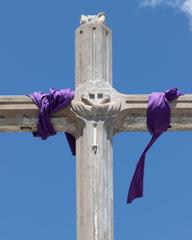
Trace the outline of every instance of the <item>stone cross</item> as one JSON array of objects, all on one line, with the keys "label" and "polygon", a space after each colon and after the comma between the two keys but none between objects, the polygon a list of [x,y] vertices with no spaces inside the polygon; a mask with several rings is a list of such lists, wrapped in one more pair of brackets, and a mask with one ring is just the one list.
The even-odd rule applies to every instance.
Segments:
[{"label": "stone cross", "polygon": [[[113,240],[113,186],[112,137],[119,132],[126,131],[143,131],[147,130],[146,123],[146,115],[148,95],[127,95],[117,92],[112,86],[112,32],[105,24],[105,14],[101,13],[95,16],[89,15],[87,16],[81,15],[81,25],[76,31],[76,82],[75,97],[70,106],[58,112],[51,115],[51,120],[56,130],[68,132],[74,135],[76,139],[76,161],[77,215],[77,240]],[[38,110],[36,106],[28,96],[0,96],[0,131],[31,132],[37,130]],[[188,94],[180,97],[171,103],[171,131],[176,131],[192,130],[192,94]]]}]

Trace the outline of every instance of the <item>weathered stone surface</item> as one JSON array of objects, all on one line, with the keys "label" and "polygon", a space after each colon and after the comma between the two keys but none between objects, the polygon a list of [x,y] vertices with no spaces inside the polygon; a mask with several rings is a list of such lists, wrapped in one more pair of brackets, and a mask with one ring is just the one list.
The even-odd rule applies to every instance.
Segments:
[{"label": "weathered stone surface", "polygon": [[[86,117],[93,114],[91,109],[99,114],[99,112],[109,112],[113,110],[121,105],[121,110],[118,114],[117,122],[114,128],[114,134],[121,131],[143,131],[147,130],[146,123],[147,99],[149,95],[126,95],[118,93],[113,93],[110,95],[115,95],[116,102],[108,104],[105,103],[92,105],[83,105],[83,101],[79,101],[80,106],[78,106],[76,101],[76,111],[84,113]],[[29,97],[25,96],[0,96],[0,131],[35,131],[37,126],[38,108]],[[171,125],[170,131],[179,131],[192,130],[192,94],[187,94],[180,97],[176,100],[170,103],[172,112]],[[77,119],[71,111],[69,106],[67,108],[51,115],[51,119],[57,131],[68,131],[72,133],[75,133]],[[99,90],[93,91],[95,95],[99,92],[102,93],[101,87]]]},{"label": "weathered stone surface", "polygon": [[86,23],[76,30],[76,91],[75,98],[72,102],[72,109],[83,123],[78,126],[76,134],[77,164],[77,240],[113,240],[113,178],[112,147],[112,136],[115,120],[120,110],[120,103],[110,97],[113,90],[111,86],[112,78],[111,36],[111,30],[103,24],[97,23]]},{"label": "weathered stone surface", "polygon": [[[10,132],[11,131],[24,132],[32,132],[37,129],[38,115],[38,108],[29,97],[25,96],[0,96],[0,131]],[[75,116],[71,110],[69,105],[67,108],[51,115],[51,121],[57,131],[66,131],[70,133],[75,134]]]},{"label": "weathered stone surface", "polygon": [[[117,122],[114,129],[114,134],[121,131],[147,131],[146,120],[147,105],[148,99],[148,95],[130,95],[118,94],[118,98],[121,103],[121,110],[118,116]],[[192,94],[188,94],[179,97],[177,100],[170,102],[171,110],[171,127],[168,131],[179,131],[192,130]]]}]

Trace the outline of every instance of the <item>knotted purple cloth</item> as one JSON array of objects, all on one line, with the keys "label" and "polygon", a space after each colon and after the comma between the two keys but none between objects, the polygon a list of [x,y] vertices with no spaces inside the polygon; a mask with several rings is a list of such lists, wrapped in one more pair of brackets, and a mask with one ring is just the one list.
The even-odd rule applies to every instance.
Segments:
[{"label": "knotted purple cloth", "polygon": [[131,203],[134,199],[139,198],[143,196],[143,185],[144,173],[145,157],[147,152],[163,132],[167,131],[167,129],[172,126],[170,126],[171,118],[171,110],[168,102],[173,100],[182,95],[177,89],[178,88],[174,88],[169,90],[164,93],[160,93],[156,92],[151,94],[148,99],[147,120],[147,126],[149,131],[152,135],[152,137],[150,141],[141,156],[138,162],[131,182],[129,190],[127,199],[127,203]]},{"label": "knotted purple cloth", "polygon": [[[49,118],[50,114],[58,111],[68,106],[74,97],[74,91],[67,89],[56,90],[52,88],[49,91],[49,93],[35,92],[29,95],[37,106],[38,106],[39,110],[39,115],[38,122],[37,131],[32,134],[36,137],[41,137],[41,139],[47,139],[48,137],[56,134],[56,132]],[[67,133],[65,133],[71,150],[72,154],[75,155],[75,139],[71,134]]]}]

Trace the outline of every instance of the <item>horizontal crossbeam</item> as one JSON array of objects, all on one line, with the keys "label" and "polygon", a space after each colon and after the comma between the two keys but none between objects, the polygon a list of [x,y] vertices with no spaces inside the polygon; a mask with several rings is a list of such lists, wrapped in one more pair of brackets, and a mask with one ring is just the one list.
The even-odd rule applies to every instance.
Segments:
[{"label": "horizontal crossbeam", "polygon": [[[0,132],[32,132],[36,131],[37,127],[38,117],[38,108],[29,97],[25,96],[0,96]],[[121,110],[118,117],[117,123],[114,129],[114,134],[118,132],[125,131],[147,131],[146,118],[148,95],[129,95],[119,94],[118,99],[121,103]],[[187,94],[170,103],[171,109],[171,126],[173,127],[168,130],[175,131],[179,131],[192,130],[192,94]],[[75,130],[75,117],[71,110],[69,105],[68,107],[50,116],[51,121],[57,131],[66,131],[74,134]]]},{"label": "horizontal crossbeam", "polygon": [[[37,106],[33,102],[30,97],[24,96],[0,96],[0,132],[33,132],[37,130],[38,116],[39,111]],[[66,108],[58,112],[51,115],[50,118],[54,126],[57,131],[65,131],[74,134],[75,130],[75,122],[73,113],[70,111],[70,107],[66,107]]]},{"label": "horizontal crossbeam", "polygon": [[[114,134],[123,131],[147,131],[146,121],[147,105],[148,99],[148,95],[129,95],[119,94],[118,98],[121,103],[121,110],[118,117],[117,123],[114,130]],[[170,102],[171,110],[171,126],[170,131],[179,131],[192,130],[192,94],[188,94],[181,96],[176,100]]]}]

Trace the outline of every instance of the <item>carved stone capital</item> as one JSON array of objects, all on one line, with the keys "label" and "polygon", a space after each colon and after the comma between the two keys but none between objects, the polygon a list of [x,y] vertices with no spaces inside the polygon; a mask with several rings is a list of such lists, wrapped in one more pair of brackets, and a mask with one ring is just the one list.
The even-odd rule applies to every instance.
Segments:
[{"label": "carved stone capital", "polygon": [[96,15],[81,15],[80,18],[80,24],[83,25],[81,24],[92,23],[101,23],[101,24],[105,23],[105,13],[103,12],[101,12]]},{"label": "carved stone capital", "polygon": [[84,118],[89,120],[93,120],[97,121],[107,119],[113,117],[115,117],[120,111],[121,107],[121,103],[116,101],[111,101],[111,100],[110,96],[107,96],[101,100],[97,102],[95,102],[91,100],[83,95],[81,97],[81,101],[77,101],[73,100],[71,104],[73,111],[78,115]]}]

